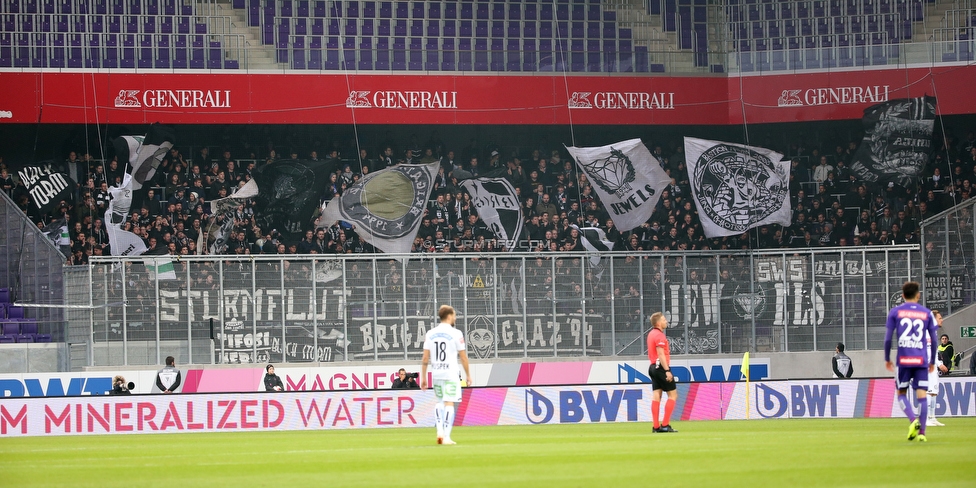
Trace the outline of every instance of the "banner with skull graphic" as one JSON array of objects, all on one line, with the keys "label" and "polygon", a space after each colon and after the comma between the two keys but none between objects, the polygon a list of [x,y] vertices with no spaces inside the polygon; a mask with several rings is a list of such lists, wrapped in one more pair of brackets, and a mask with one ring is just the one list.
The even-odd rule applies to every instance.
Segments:
[{"label": "banner with skull graphic", "polygon": [[581,169],[593,183],[593,187],[617,228],[623,232],[638,227],[649,219],[655,209],[662,190],[670,183],[670,179],[659,162],[647,149],[639,139],[632,139],[607,146],[595,147],[566,147]]},{"label": "banner with skull graphic", "polygon": [[789,183],[790,161],[782,161],[783,155],[765,148],[685,137],[684,143],[688,173],[693,195],[705,235],[710,238],[741,234],[755,227],[772,224],[791,225],[791,204],[789,196]]},{"label": "banner with skull graphic", "polygon": [[861,179],[870,183],[893,182],[907,187],[917,182],[922,173],[926,168],[930,155],[936,109],[936,98],[926,97],[893,100],[866,108],[862,121],[865,131],[862,143],[855,154],[850,169]]}]

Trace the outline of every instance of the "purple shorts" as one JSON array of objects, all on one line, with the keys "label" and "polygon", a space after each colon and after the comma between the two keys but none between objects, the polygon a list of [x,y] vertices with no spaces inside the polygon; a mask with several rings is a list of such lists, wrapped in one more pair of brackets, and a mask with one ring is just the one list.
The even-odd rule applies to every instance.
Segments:
[{"label": "purple shorts", "polygon": [[924,390],[928,390],[928,365],[924,367],[915,367],[901,366],[897,367],[896,386],[898,390],[908,389],[912,382],[916,390],[920,389]]}]

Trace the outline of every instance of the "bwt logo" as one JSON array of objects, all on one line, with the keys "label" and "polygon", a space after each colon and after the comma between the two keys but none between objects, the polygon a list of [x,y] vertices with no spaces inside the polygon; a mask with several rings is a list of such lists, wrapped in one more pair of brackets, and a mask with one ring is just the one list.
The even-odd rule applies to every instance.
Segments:
[{"label": "bwt logo", "polygon": [[789,409],[789,418],[814,417],[838,417],[837,399],[840,394],[839,385],[791,385],[790,390],[790,398],[771,387],[763,384],[757,384],[755,390],[755,403],[757,411],[762,418],[779,418],[784,416]]},{"label": "bwt logo", "polygon": [[[674,365],[670,365],[674,375],[679,382],[730,381],[738,381],[745,378],[741,371],[741,366],[737,364],[724,366],[716,364],[711,366],[706,374],[706,365],[693,365],[689,367]],[[618,363],[618,383],[650,383],[651,381],[647,374],[626,363]],[[769,378],[768,364],[752,364],[749,368],[750,380],[757,381]]]},{"label": "bwt logo", "polygon": [[96,395],[103,395],[112,389],[112,377],[77,377],[69,379],[66,392],[62,380],[58,378],[48,379],[47,388],[43,390],[40,379],[26,379],[22,382],[15,379],[0,379],[0,398],[11,397],[48,397],[77,396],[85,394]]},{"label": "bwt logo", "polygon": [[588,417],[590,422],[616,422],[622,403],[626,411],[626,421],[638,421],[638,401],[644,397],[641,389],[626,389],[587,391],[559,391],[557,404],[538,391],[531,389],[525,389],[525,411],[527,420],[534,424],[545,424],[550,422],[556,414],[558,409],[558,423],[579,423]]}]

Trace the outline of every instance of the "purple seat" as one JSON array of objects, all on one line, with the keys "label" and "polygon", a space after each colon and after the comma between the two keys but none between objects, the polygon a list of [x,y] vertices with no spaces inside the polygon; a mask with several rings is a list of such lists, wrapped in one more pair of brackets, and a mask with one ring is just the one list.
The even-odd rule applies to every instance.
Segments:
[{"label": "purple seat", "polygon": [[292,41],[291,45],[292,51],[292,69],[305,69],[305,47],[304,36],[295,36]]},{"label": "purple seat", "polygon": [[472,37],[472,21],[468,20],[460,20],[460,37]]},{"label": "purple seat", "polygon": [[536,41],[533,39],[523,39],[522,62],[522,71],[532,72],[537,71],[537,64]]},{"label": "purple seat", "polygon": [[419,71],[423,69],[423,48],[422,39],[418,38],[411,38],[410,45],[408,63],[408,69],[412,71]]},{"label": "purple seat", "polygon": [[[546,20],[550,21],[553,20],[553,5],[549,4],[542,4],[540,9],[539,16],[539,20]],[[657,3],[655,2],[651,2],[652,5]]]},{"label": "purple seat", "polygon": [[7,319],[24,319],[24,307],[9,305],[11,306],[6,307],[7,311]]},{"label": "purple seat", "polygon": [[399,19],[394,22],[394,37],[407,37],[407,20]]},{"label": "purple seat", "polygon": [[320,36],[312,36],[309,40],[308,60],[307,65],[308,69],[316,70],[320,70],[323,68],[322,57],[322,41]]},{"label": "purple seat", "polygon": [[[0,304],[11,303],[11,296],[9,288],[0,288]],[[5,45],[9,46],[11,43],[11,37],[10,33],[0,33],[0,45]]]},{"label": "purple seat", "polygon": [[49,334],[37,334],[35,337],[35,341],[39,343],[48,343],[52,342],[52,336]]},{"label": "purple seat", "polygon": [[506,71],[521,71],[522,67],[521,67],[519,39],[509,39],[507,43],[507,56]]},{"label": "purple seat", "polygon": [[300,0],[297,4],[297,17],[304,18],[309,17],[309,2],[306,0]]},{"label": "purple seat", "polygon": [[157,37],[156,43],[157,49],[157,55],[155,61],[155,68],[169,68],[171,59],[170,50],[170,36],[161,35]]},{"label": "purple seat", "polygon": [[192,69],[203,69],[205,66],[205,56],[203,36],[197,35],[192,35],[190,39],[190,46],[191,44],[189,66]]},{"label": "purple seat", "polygon": [[[427,27],[427,34],[428,38],[436,38],[440,37],[440,21],[434,20],[429,20]],[[432,40],[436,42],[436,39],[430,39]]]},{"label": "purple seat", "polygon": [[489,67],[488,58],[488,44],[487,39],[482,39],[480,38],[475,40],[474,53],[474,65],[473,69],[476,71],[488,71]]},{"label": "purple seat", "polygon": [[24,319],[19,322],[20,329],[19,334],[28,334],[33,335],[37,334],[38,329],[38,325],[35,319]]},{"label": "purple seat", "polygon": [[223,65],[221,46],[220,41],[211,41],[209,44],[209,48],[208,69],[221,69]]},{"label": "purple seat", "polygon": [[523,8],[523,16],[526,21],[532,21],[537,20],[537,6],[532,3],[527,3]]},{"label": "purple seat", "polygon": [[360,29],[360,32],[363,37],[372,37],[374,34],[374,21],[371,19],[363,19]]},{"label": "purple seat", "polygon": [[446,19],[458,19],[457,8],[457,4],[453,2],[448,2],[444,7],[444,13],[443,17]]},{"label": "purple seat", "polygon": [[188,67],[188,55],[187,36],[183,35],[175,35],[173,38],[173,68],[177,68],[184,69]]},{"label": "purple seat", "polygon": [[456,67],[456,57],[454,39],[448,38],[442,40],[442,60],[441,71],[455,71]]},{"label": "purple seat", "polygon": [[16,336],[4,335],[0,335],[0,343],[15,343],[16,341]]},{"label": "purple seat", "polygon": [[325,36],[325,31],[323,19],[319,18],[315,18],[317,19],[312,19],[311,28],[311,35],[316,36]]},{"label": "purple seat", "polygon": [[540,39],[538,42],[538,71],[548,72],[553,71],[553,56],[552,39]]},{"label": "purple seat", "polygon": [[364,36],[361,40],[359,48],[359,57],[358,70],[373,70],[373,56],[372,39]]},{"label": "purple seat", "polygon": [[456,25],[456,21],[452,20],[445,20],[443,28],[443,37],[450,38],[457,37]]},{"label": "purple seat", "polygon": [[489,29],[488,22],[486,21],[480,20],[475,22],[475,37],[488,37]]},{"label": "purple seat", "polygon": [[425,45],[425,50],[426,60],[423,68],[428,71],[438,71],[440,68],[439,58],[440,60],[440,53],[437,41],[436,39],[429,39]]},{"label": "purple seat", "polygon": [[458,42],[458,64],[457,69],[460,71],[470,71],[473,69],[473,65],[471,47],[471,38],[461,38]]},{"label": "purple seat", "polygon": [[362,16],[365,18],[369,18],[371,19],[376,17],[376,1],[367,1],[363,3],[363,11]]},{"label": "purple seat", "polygon": [[395,38],[394,41],[393,49],[392,70],[406,70],[406,49],[405,40],[402,38]]},{"label": "purple seat", "polygon": [[518,38],[521,34],[521,23],[517,21],[508,21],[507,36],[510,38]]},{"label": "purple seat", "polygon": [[390,70],[389,45],[389,38],[382,37],[377,39],[376,48],[376,60],[374,66],[376,70]]},{"label": "purple seat", "polygon": [[0,331],[3,335],[14,336],[20,333],[20,323],[17,321],[5,321],[0,323]]},{"label": "purple seat", "polygon": [[504,45],[502,39],[491,39],[490,62],[490,71],[504,71],[505,67],[504,60]]},{"label": "purple seat", "polygon": [[21,334],[16,336],[16,342],[19,343],[34,343],[35,341],[35,336],[32,334]]}]

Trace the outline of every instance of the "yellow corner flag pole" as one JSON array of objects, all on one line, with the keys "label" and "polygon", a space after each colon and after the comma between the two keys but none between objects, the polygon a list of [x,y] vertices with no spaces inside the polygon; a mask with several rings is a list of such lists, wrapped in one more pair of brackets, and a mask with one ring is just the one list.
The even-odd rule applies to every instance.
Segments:
[{"label": "yellow corner flag pole", "polygon": [[746,396],[746,419],[749,420],[750,418],[750,396],[749,392],[750,380],[749,355],[748,350],[743,356],[741,369],[742,373],[745,377],[746,385],[745,398]]}]

